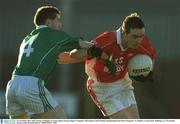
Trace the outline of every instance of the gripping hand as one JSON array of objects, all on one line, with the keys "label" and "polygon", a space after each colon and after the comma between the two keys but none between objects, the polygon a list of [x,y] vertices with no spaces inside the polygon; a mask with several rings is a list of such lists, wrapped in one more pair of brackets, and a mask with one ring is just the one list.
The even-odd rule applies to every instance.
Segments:
[{"label": "gripping hand", "polygon": [[[92,46],[87,50],[87,54],[90,56],[94,57],[101,58],[101,56],[103,52],[104,51],[100,48],[94,45]],[[108,56],[107,60],[106,58],[105,61],[106,65],[111,73],[111,74],[115,74],[116,72],[116,65],[114,60],[112,56]]]},{"label": "gripping hand", "polygon": [[87,54],[90,56],[96,57],[99,58],[101,57],[102,53],[103,52],[101,48],[97,47],[94,45],[92,46],[87,50]]}]

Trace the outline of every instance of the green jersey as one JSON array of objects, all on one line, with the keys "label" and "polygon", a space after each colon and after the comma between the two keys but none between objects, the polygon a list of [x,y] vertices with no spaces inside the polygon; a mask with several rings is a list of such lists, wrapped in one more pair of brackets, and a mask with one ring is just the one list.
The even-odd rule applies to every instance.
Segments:
[{"label": "green jersey", "polygon": [[78,40],[79,42],[80,37],[73,37],[64,32],[60,30],[56,30],[46,27],[44,28],[36,29],[32,31],[29,35],[27,35],[21,44],[19,52],[18,61],[13,73],[15,75],[35,76],[43,80],[46,80],[57,63],[58,54],[65,51],[69,51],[76,48],[80,48],[79,44]]}]

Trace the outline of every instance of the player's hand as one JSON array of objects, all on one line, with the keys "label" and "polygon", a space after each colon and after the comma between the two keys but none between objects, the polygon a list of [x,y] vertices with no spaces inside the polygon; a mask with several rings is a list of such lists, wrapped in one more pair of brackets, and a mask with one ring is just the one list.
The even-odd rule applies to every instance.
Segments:
[{"label": "player's hand", "polygon": [[110,73],[114,75],[116,72],[116,64],[112,56],[112,55],[108,57],[109,58],[105,60],[106,64],[106,65],[108,68],[110,72]]},{"label": "player's hand", "polygon": [[80,40],[79,39],[79,44],[81,48],[86,48],[87,49],[93,46],[94,44],[94,43],[86,41]]},{"label": "player's hand", "polygon": [[131,78],[137,81],[143,82],[150,81],[148,82],[153,82],[154,81],[153,78],[153,72],[151,70],[150,73],[146,76],[141,75],[139,76],[130,76]]},{"label": "player's hand", "polygon": [[96,57],[100,58],[102,54],[102,52],[103,52],[101,48],[97,47],[95,45],[91,46],[89,49],[88,47],[87,53],[89,56]]}]

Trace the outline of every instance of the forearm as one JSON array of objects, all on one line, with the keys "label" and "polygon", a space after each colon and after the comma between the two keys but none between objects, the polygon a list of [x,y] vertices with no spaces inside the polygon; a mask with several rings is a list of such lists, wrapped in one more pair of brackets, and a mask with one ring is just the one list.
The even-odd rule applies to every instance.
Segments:
[{"label": "forearm", "polygon": [[116,72],[116,65],[112,55],[110,55],[106,54],[103,50],[102,52],[102,49],[95,46],[92,47],[88,49],[75,49],[70,52],[70,56],[73,58],[78,59],[83,61],[88,57],[96,57],[98,59],[103,59],[105,62],[111,74],[115,74]]},{"label": "forearm", "polygon": [[[90,57],[88,54],[87,49],[75,49],[71,51],[70,54],[71,57],[84,60],[88,57]],[[109,58],[109,55],[108,55],[104,52],[103,51],[100,57],[100,58],[105,60]]]},{"label": "forearm", "polygon": [[75,49],[70,52],[70,56],[73,58],[80,59],[86,58],[88,56],[87,53],[87,49]]},{"label": "forearm", "polygon": [[69,52],[62,52],[64,53],[60,53],[58,56],[58,59],[57,60],[59,64],[71,64],[80,62],[84,61],[82,59],[78,59],[71,57]]}]

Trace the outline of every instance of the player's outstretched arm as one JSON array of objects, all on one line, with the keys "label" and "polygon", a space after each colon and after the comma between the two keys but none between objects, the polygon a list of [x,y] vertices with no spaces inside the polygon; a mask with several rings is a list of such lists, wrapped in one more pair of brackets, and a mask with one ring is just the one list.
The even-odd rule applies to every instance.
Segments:
[{"label": "player's outstretched arm", "polygon": [[59,64],[72,64],[84,61],[84,60],[71,57],[69,52],[62,52],[64,53],[60,53],[58,56],[58,59],[57,60]]},{"label": "player's outstretched arm", "polygon": [[94,45],[89,48],[87,49],[76,49],[72,51],[71,50],[70,56],[71,54],[71,57],[79,59],[84,60],[88,57],[95,57],[99,59],[103,59],[106,63],[106,65],[110,71],[112,73],[110,74],[115,74],[116,70],[116,65],[114,60],[113,57],[107,54],[100,48]]},{"label": "player's outstretched arm", "polygon": [[[80,49],[79,50],[75,49],[70,52],[65,52],[61,53],[58,55],[58,59],[57,60],[59,64],[71,64],[81,62],[85,60],[87,55],[86,52],[88,50],[84,50],[87,49],[94,45],[92,42],[84,41],[80,39],[79,42]],[[76,54],[72,56],[71,53],[72,53]]]},{"label": "player's outstretched arm", "polygon": [[[99,48],[97,48],[93,46],[90,45],[92,45],[90,42],[90,44],[84,41],[81,42],[80,40],[80,46],[85,47],[81,49],[73,49],[72,51],[68,52],[64,52],[59,54],[58,59],[58,63],[61,64],[71,64],[80,62],[85,61],[86,58],[90,56],[95,57],[100,57],[102,53],[102,50]],[[103,53],[103,57],[105,56]]]},{"label": "player's outstretched arm", "polygon": [[116,67],[114,59],[112,58],[113,57],[108,55],[104,52],[103,52],[101,48],[94,46],[92,46],[86,49],[75,49],[70,52],[66,52],[59,54],[58,59],[58,63],[61,64],[71,64],[80,62],[85,61],[86,58],[89,57],[96,57],[100,59],[103,59],[106,63],[106,64],[109,69],[111,73],[111,74],[115,74],[116,70]]},{"label": "player's outstretched arm", "polygon": [[[84,41],[80,41],[80,46],[85,48],[79,49],[73,49],[72,51],[68,52],[64,52],[59,54],[58,59],[58,63],[61,64],[69,64],[76,63],[80,62],[85,61],[86,58],[90,56],[93,57],[100,57],[102,53],[102,50],[99,48],[92,46],[91,47],[92,43],[90,43],[90,44]],[[103,57],[105,56],[103,53]]]}]

